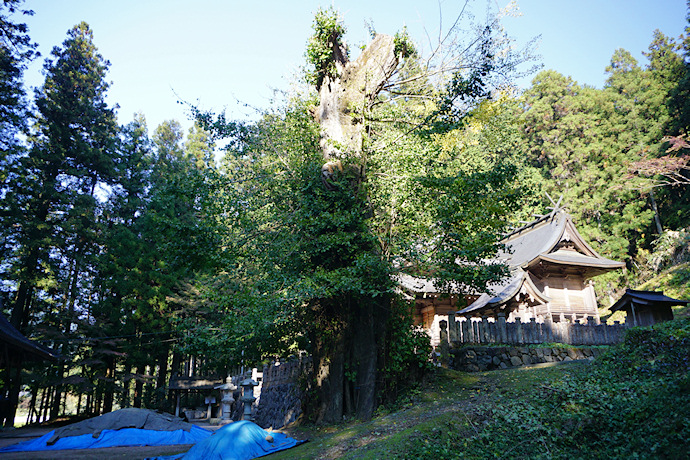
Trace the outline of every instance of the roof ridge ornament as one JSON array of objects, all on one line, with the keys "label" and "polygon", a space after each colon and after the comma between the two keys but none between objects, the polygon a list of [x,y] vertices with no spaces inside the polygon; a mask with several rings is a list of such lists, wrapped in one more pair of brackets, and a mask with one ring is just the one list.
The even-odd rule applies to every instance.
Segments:
[{"label": "roof ridge ornament", "polygon": [[553,199],[545,190],[545,193],[547,197],[551,202],[553,206],[549,207],[546,207],[546,209],[551,209],[551,212],[547,216],[552,217],[560,210],[565,208],[560,206],[560,205],[563,199],[563,194],[561,194],[557,202],[553,200]]}]

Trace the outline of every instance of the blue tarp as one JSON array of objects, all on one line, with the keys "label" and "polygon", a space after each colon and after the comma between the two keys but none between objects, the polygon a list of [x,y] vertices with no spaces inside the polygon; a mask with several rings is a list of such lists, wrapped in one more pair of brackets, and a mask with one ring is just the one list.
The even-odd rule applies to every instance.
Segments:
[{"label": "blue tarp", "polygon": [[171,460],[175,459],[192,460],[249,460],[293,447],[303,442],[287,437],[284,433],[269,432],[248,421],[239,421],[225,426],[217,431],[211,436],[193,446],[186,454],[163,457],[158,457],[157,460]]},{"label": "blue tarp", "polygon": [[59,439],[52,445],[47,445],[47,441],[54,435],[54,430],[39,438],[13,445],[0,449],[0,453],[6,452],[29,451],[42,451],[99,448],[123,446],[158,446],[182,444],[195,444],[209,437],[213,432],[193,425],[189,432],[182,429],[172,431],[161,431],[131,428],[125,428],[117,430],[103,430],[96,439],[90,434],[64,437]]}]

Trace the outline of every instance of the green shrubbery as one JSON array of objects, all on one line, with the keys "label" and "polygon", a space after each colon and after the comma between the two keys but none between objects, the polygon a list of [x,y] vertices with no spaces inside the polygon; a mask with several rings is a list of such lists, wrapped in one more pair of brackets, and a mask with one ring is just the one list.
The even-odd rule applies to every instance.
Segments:
[{"label": "green shrubbery", "polygon": [[405,458],[590,458],[686,458],[690,449],[690,378],[688,374],[690,358],[690,320],[678,320],[646,328],[634,328],[627,332],[624,343],[612,349],[591,365],[582,365],[521,395],[506,394],[480,406],[468,418],[457,414],[447,417],[442,430],[432,430],[410,441]]},{"label": "green shrubbery", "polygon": [[412,327],[413,322],[409,312],[411,307],[404,302],[393,302],[391,314],[388,320],[387,333],[382,357],[379,387],[379,402],[385,406],[400,406],[405,405],[398,398],[414,399],[416,392],[412,387],[418,384],[435,367],[429,360],[432,350],[428,336],[423,330]]}]

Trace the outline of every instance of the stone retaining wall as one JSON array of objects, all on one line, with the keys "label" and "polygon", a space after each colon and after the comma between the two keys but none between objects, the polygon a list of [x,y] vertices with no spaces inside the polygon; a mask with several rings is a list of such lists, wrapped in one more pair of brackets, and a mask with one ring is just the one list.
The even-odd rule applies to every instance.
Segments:
[{"label": "stone retaining wall", "polygon": [[508,346],[494,347],[472,346],[468,347],[461,347],[450,350],[451,359],[449,364],[452,369],[469,372],[475,372],[516,367],[533,364],[588,359],[592,359],[603,352],[603,348],[580,347],[576,348],[544,347],[512,347]]},{"label": "stone retaining wall", "polygon": [[299,381],[300,376],[309,371],[311,364],[311,358],[300,358],[282,362],[273,362],[264,366],[262,388],[257,410],[255,416],[255,423],[264,428],[272,427],[278,429],[295,421],[302,414],[301,403],[302,391]]}]

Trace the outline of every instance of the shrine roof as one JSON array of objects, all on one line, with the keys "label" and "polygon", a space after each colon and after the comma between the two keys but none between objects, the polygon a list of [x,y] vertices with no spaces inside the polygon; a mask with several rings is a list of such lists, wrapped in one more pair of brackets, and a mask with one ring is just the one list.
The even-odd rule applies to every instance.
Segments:
[{"label": "shrine roof", "polygon": [[193,390],[197,391],[206,390],[213,390],[214,388],[223,384],[223,379],[218,377],[207,377],[199,376],[185,377],[175,376],[170,379],[168,387],[169,390]]},{"label": "shrine roof", "polygon": [[6,318],[1,312],[0,314],[0,342],[4,342],[14,348],[26,353],[26,358],[34,360],[45,360],[56,361],[59,357],[57,352],[37,342],[31,340],[19,332]]},{"label": "shrine roof", "polygon": [[498,283],[491,284],[487,287],[490,293],[482,293],[480,297],[475,300],[472,304],[456,313],[457,314],[467,314],[484,308],[487,306],[500,305],[508,300],[518,292],[525,280],[526,273],[522,269],[518,269]]},{"label": "shrine roof", "polygon": [[663,294],[663,291],[641,291],[629,289],[626,289],[626,291],[620,299],[611,306],[610,311],[613,312],[620,310],[628,306],[633,302],[638,305],[657,305],[661,306],[686,305],[690,303],[688,300],[684,300],[674,299]]},{"label": "shrine roof", "polygon": [[[499,263],[507,265],[511,274],[500,282],[487,287],[488,292],[482,294],[469,306],[456,313],[463,314],[503,304],[515,295],[525,286],[528,291],[543,301],[549,297],[532,281],[533,269],[538,266],[549,269],[558,269],[567,268],[581,272],[583,276],[588,277],[624,267],[624,263],[601,257],[580,235],[566,210],[555,205],[551,212],[507,234],[502,241],[507,248],[499,253],[496,258],[486,263]],[[401,274],[396,277],[399,285],[407,291],[418,293],[438,293],[433,280]],[[463,292],[463,286],[459,284],[451,288],[457,292]]]},{"label": "shrine roof", "polygon": [[[497,259],[509,266],[527,268],[539,262],[544,262],[562,265],[592,267],[605,271],[624,267],[624,263],[607,259],[601,256],[590,246],[586,242],[576,229],[571,217],[563,208],[557,208],[547,215],[542,216],[507,235],[503,241],[507,249],[499,254]],[[572,247],[568,250],[564,250],[559,246],[564,243]]]}]

